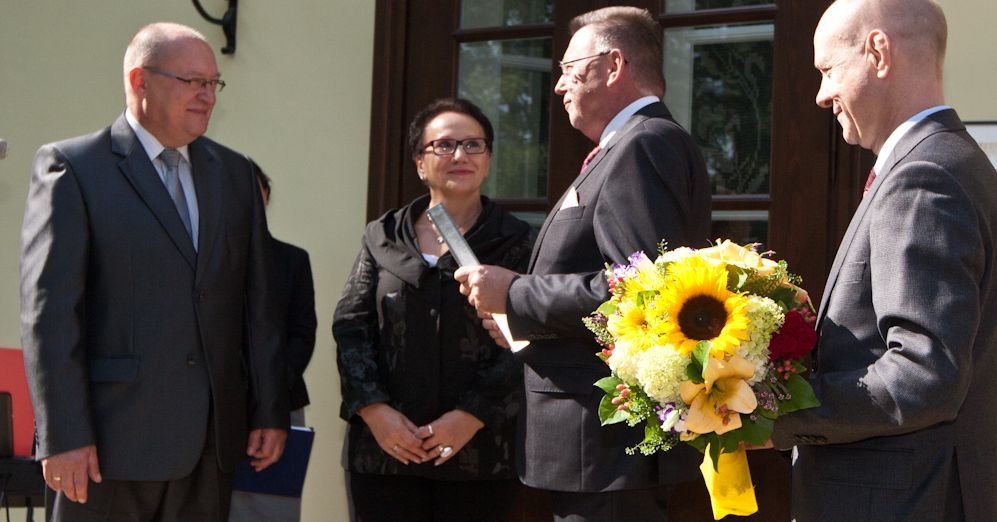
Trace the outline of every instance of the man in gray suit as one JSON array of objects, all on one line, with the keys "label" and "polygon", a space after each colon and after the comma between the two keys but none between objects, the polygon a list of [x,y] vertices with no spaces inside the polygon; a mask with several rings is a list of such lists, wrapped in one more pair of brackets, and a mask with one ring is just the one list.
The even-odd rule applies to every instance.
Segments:
[{"label": "man in gray suit", "polygon": [[818,315],[819,339],[811,381],[822,406],[788,415],[776,422],[773,440],[777,447],[796,446],[793,469],[793,512],[798,521],[870,520],[991,521],[997,514],[997,445],[997,416],[992,414],[997,394],[997,273],[994,269],[997,244],[997,174],[954,110],[943,104],[942,70],[947,28],[941,8],[932,0],[841,0],[829,6],[814,35],[815,65],[823,76],[817,104],[833,110],[847,142],[872,150],[879,156],[865,194],[850,224],[833,263]]},{"label": "man in gray suit", "polygon": [[697,478],[698,453],[684,445],[659,456],[626,455],[625,450],[641,441],[644,431],[621,425],[601,427],[597,409],[603,393],[592,384],[609,373],[608,367],[595,355],[599,347],[581,321],[610,296],[603,271],[606,263],[626,263],[629,255],[640,249],[653,256],[661,239],[673,247],[704,244],[708,239],[711,197],[703,159],[691,136],[674,121],[660,98],[665,92],[661,68],[660,26],[647,11],[629,7],[610,7],[581,15],[572,21],[573,36],[565,52],[555,92],[562,97],[572,125],[598,145],[583,165],[582,171],[548,216],[537,239],[528,274],[518,275],[493,265],[461,269],[457,274],[464,292],[480,312],[507,313],[513,337],[532,341],[516,355],[525,363],[526,409],[518,438],[517,459],[521,480],[529,486],[550,490],[556,520],[665,520],[669,483]]},{"label": "man in gray suit", "polygon": [[127,110],[110,126],[93,134],[43,146],[36,155],[22,230],[21,284],[22,340],[37,422],[38,450],[50,493],[47,499],[49,519],[75,521],[94,520],[227,521],[232,469],[249,453],[257,470],[279,459],[286,435],[288,411],[278,333],[268,303],[267,231],[261,197],[248,158],[203,137],[222,82],[211,48],[200,34],[188,27],[160,22],[139,30],[125,52],[124,70]]}]

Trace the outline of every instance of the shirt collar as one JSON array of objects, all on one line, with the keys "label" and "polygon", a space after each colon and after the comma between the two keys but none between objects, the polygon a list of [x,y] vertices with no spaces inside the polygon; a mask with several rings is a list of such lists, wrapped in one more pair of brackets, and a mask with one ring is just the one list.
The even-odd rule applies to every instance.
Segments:
[{"label": "shirt collar", "polygon": [[620,111],[607,125],[603,131],[599,141],[599,147],[604,148],[616,133],[630,117],[643,108],[653,103],[661,101],[656,96],[645,96],[634,101]]},{"label": "shirt collar", "polygon": [[[130,109],[126,109],[125,114],[126,120],[144,149],[150,160],[156,160],[165,148],[158,139],[142,126],[135,117],[131,114]],[[184,145],[176,149],[187,162],[190,163],[188,145]]]},{"label": "shirt collar", "polygon": [[878,174],[882,173],[882,170],[896,146],[901,140],[915,125],[931,115],[944,110],[951,109],[951,107],[944,105],[939,105],[924,110],[916,114],[896,128],[890,135],[881,149],[874,167],[875,172]]}]

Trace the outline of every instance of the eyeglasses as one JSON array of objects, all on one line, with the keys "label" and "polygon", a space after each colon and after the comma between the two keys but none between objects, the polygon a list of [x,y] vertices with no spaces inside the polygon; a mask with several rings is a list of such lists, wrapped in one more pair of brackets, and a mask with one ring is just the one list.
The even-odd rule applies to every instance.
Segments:
[{"label": "eyeglasses", "polygon": [[488,141],[483,138],[470,138],[462,140],[444,139],[434,140],[424,145],[423,152],[431,148],[433,153],[438,156],[449,156],[455,154],[458,147],[461,147],[465,153],[474,155],[485,153],[488,149]]},{"label": "eyeglasses", "polygon": [[142,69],[146,70],[159,75],[175,79],[190,86],[208,90],[212,92],[221,92],[226,85],[225,81],[218,79],[192,78],[184,78],[150,66],[143,66]]},{"label": "eyeglasses", "polygon": [[606,50],[596,54],[574,59],[565,61],[559,61],[558,64],[562,75],[568,75],[571,71],[571,67],[565,67],[570,64],[589,59],[604,56],[609,54],[612,50]]}]

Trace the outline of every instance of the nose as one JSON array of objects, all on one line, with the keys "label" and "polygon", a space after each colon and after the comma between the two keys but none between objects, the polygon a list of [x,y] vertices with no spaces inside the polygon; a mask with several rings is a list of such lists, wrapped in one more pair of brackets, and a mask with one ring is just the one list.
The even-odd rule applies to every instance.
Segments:
[{"label": "nose", "polygon": [[832,107],[833,101],[833,97],[829,93],[830,89],[828,87],[826,79],[822,79],[820,87],[817,93],[815,102],[819,107],[827,109]]},{"label": "nose", "polygon": [[564,74],[559,74],[558,79],[555,85],[554,90],[555,94],[562,96],[567,92],[565,76]]},{"label": "nose", "polygon": [[458,161],[467,158],[468,154],[464,149],[463,144],[459,144],[456,148],[452,156],[454,161]]}]

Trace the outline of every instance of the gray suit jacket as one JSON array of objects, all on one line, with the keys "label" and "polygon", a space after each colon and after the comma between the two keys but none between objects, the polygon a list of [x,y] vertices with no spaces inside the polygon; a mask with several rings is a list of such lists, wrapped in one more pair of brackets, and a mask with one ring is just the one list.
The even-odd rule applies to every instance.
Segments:
[{"label": "gray suit jacket", "polygon": [[779,448],[797,444],[794,466],[793,507],[797,520],[993,520],[997,513],[997,443],[997,417],[993,413],[997,392],[997,281],[994,266],[997,241],[997,173],[979,147],[970,137],[954,111],[946,109],[919,123],[902,139],[856,211],[833,263],[818,316],[819,340],[811,381],[822,406],[785,416],[776,423],[774,441]]},{"label": "gray suit jacket", "polygon": [[710,220],[710,193],[706,170],[700,151],[686,131],[676,124],[663,104],[655,103],[634,114],[572,184],[578,195],[578,206],[563,208],[564,195],[547,218],[536,242],[528,275],[516,277],[510,288],[507,308],[511,330],[516,338],[533,340],[531,345],[517,354],[525,364],[526,411],[521,420],[517,458],[521,479],[529,486],[562,491],[601,491],[642,488],[696,477],[697,452],[684,445],[660,457],[670,464],[659,467],[659,457],[627,456],[623,450],[643,439],[643,430],[622,425],[600,426],[598,405],[603,393],[592,384],[610,371],[597,356],[599,346],[581,321],[609,297],[604,274],[605,263],[625,263],[629,255],[640,249],[653,256],[662,238],[672,247],[707,243]]},{"label": "gray suit jacket", "polygon": [[189,145],[200,218],[199,249],[197,253],[164,186],[123,115],[112,126],[90,135],[43,146],[35,159],[22,232],[21,281],[22,339],[29,383],[36,415],[40,458],[96,443],[103,478],[118,480],[169,480],[189,474],[202,454],[211,413],[220,467],[229,471],[244,458],[247,427],[287,427],[288,415],[279,340],[269,308],[266,224],[257,183],[246,157],[202,137]]}]

